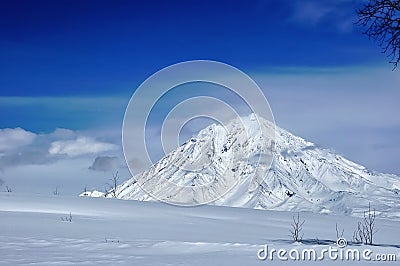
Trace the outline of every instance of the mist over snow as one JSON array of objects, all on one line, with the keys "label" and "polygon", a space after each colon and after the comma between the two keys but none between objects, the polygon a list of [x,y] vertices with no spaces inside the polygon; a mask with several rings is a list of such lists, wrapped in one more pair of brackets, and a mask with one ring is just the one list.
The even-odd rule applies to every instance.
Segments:
[{"label": "mist over snow", "polygon": [[91,189],[103,190],[114,172],[119,170],[122,178],[130,178],[128,171],[122,162],[123,155],[119,145],[112,143],[105,137],[92,136],[90,132],[85,132],[59,128],[49,133],[35,133],[19,128],[8,128],[0,130],[0,177],[3,181],[1,185],[10,187],[15,191],[27,193],[41,193],[48,194],[57,187],[61,193],[69,195],[76,195],[82,192],[85,186]]}]

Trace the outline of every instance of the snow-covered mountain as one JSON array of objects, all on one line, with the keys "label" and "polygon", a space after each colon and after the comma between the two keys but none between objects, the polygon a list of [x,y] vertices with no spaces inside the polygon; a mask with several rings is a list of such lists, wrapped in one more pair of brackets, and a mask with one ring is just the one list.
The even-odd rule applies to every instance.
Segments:
[{"label": "snow-covered mountain", "polygon": [[[308,211],[323,213],[351,214],[361,216],[370,203],[380,217],[400,219],[400,177],[393,175],[373,172],[330,151],[319,147],[278,127],[263,119],[259,119],[262,128],[269,132],[274,128],[275,136],[261,136],[260,131],[246,132],[239,126],[240,121],[236,118],[226,128],[214,124],[200,131],[197,137],[191,139],[135,178],[130,179],[119,186],[116,193],[120,199],[149,201],[154,199],[137,184],[136,180],[141,180],[141,186],[161,198],[164,192],[169,195],[174,194],[177,200],[194,203],[214,198],[224,186],[234,181],[236,185],[226,194],[209,204],[275,210]],[[161,176],[172,182],[189,188],[211,183],[216,180],[218,185],[212,185],[203,190],[165,191],[165,187],[157,183]],[[256,128],[253,124],[258,122],[254,115],[242,119],[249,129]],[[251,159],[262,154],[260,161]],[[195,172],[191,167],[197,168]],[[111,197],[111,193],[105,196]]]}]

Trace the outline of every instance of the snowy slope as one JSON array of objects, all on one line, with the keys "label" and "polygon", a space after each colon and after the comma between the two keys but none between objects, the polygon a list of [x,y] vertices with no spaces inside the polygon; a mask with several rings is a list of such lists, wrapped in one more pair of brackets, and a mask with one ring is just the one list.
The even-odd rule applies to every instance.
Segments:
[{"label": "snowy slope", "polygon": [[[377,215],[381,217],[400,219],[400,177],[393,175],[373,172],[330,151],[319,147],[282,129],[277,127],[274,136],[262,136],[255,128],[256,120],[253,115],[242,119],[251,131],[245,133],[238,120],[234,120],[227,126],[228,132],[221,126],[214,124],[199,132],[198,136],[189,140],[176,150],[166,156],[152,167],[135,178],[144,181],[141,186],[162,198],[165,188],[157,182],[161,176],[177,184],[190,187],[210,183],[217,179],[219,184],[228,184],[233,181],[237,184],[223,197],[209,204],[229,206],[292,211],[298,210],[322,213],[351,214],[361,217],[369,202],[377,211]],[[153,200],[132,178],[119,186],[117,193],[120,199]],[[205,198],[212,198],[220,193],[222,188],[217,186],[211,186],[210,189],[193,191],[192,193],[177,191],[174,196],[189,203],[195,203]],[[260,118],[262,128],[267,131],[274,126],[267,121]],[[201,161],[201,170],[193,172],[191,167],[198,168]],[[259,164],[253,158],[263,155]],[[273,157],[271,168],[269,168],[269,161]]]},{"label": "snowy slope", "polygon": [[[323,248],[334,247],[336,238],[335,227],[336,222],[340,229],[344,229],[344,236],[349,242],[349,248],[355,248],[361,251],[368,248],[372,250],[371,258],[378,254],[395,254],[400,261],[400,247],[398,237],[400,233],[399,221],[382,220],[378,219],[376,223],[379,230],[375,236],[375,246],[355,245],[350,243],[353,231],[360,219],[348,216],[301,213],[301,219],[305,220],[303,231],[304,239],[303,243],[294,243],[288,235],[293,212],[264,211],[251,209],[214,206],[202,206],[194,208],[183,208],[157,202],[147,202],[56,196],[8,193],[0,192],[0,265],[160,265],[268,265],[272,263],[280,265],[288,265],[288,261],[280,261],[275,257],[274,261],[262,261],[257,258],[257,251],[266,244],[271,248],[288,250],[294,248],[300,250],[313,248],[319,251]],[[295,261],[295,265],[337,265],[344,262],[326,259],[318,261]],[[366,261],[345,261],[345,265],[368,265]],[[71,214],[72,222],[65,222],[60,219]],[[396,265],[395,261],[385,265]]]}]

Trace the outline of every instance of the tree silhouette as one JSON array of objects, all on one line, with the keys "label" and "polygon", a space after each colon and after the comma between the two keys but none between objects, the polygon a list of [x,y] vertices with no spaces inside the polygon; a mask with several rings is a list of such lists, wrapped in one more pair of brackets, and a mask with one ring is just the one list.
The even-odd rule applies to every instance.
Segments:
[{"label": "tree silhouette", "polygon": [[393,70],[397,67],[400,60],[400,0],[370,0],[362,9],[357,10],[358,18],[357,24],[367,28],[363,33],[378,43],[382,47],[383,51],[390,59],[389,63],[394,64]]},{"label": "tree silhouette", "polygon": [[291,223],[292,229],[289,230],[290,234],[294,241],[298,242],[301,241],[304,235],[305,234],[301,234],[303,228],[302,228],[305,221],[305,220],[302,221],[301,222],[299,213],[297,213],[297,220],[295,216],[293,216],[293,222]]},{"label": "tree silhouette", "polygon": [[110,180],[111,182],[110,184],[106,184],[109,186],[110,190],[108,193],[109,193],[113,196],[111,197],[117,198],[118,194],[117,190],[118,188],[118,182],[119,178],[118,175],[118,171],[116,171],[116,172]]}]

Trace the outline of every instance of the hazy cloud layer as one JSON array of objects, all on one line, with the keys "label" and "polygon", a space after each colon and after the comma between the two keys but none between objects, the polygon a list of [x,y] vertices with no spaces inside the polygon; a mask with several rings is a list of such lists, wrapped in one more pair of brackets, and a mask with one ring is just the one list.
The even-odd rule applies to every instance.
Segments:
[{"label": "hazy cloud layer", "polygon": [[398,102],[400,95],[400,76],[396,73],[386,69],[361,68],[315,69],[305,69],[297,68],[280,75],[267,70],[254,76],[266,94],[273,110],[277,125],[326,148],[330,148],[343,155],[349,159],[376,171],[400,174],[396,158],[400,151],[400,117],[394,114],[400,113],[400,106]]},{"label": "hazy cloud layer", "polygon": [[[38,193],[42,194],[53,195],[53,191],[57,188],[60,195],[71,195],[76,196],[83,192],[85,186],[89,190],[96,190],[103,191],[112,176],[111,172],[94,171],[87,168],[93,163],[93,157],[89,156],[80,156],[78,157],[69,157],[58,159],[51,163],[43,164],[26,164],[15,167],[9,167],[0,172],[0,176],[6,185],[10,187],[14,191],[20,193]],[[126,167],[119,167],[118,171],[121,182],[131,177]]]}]

